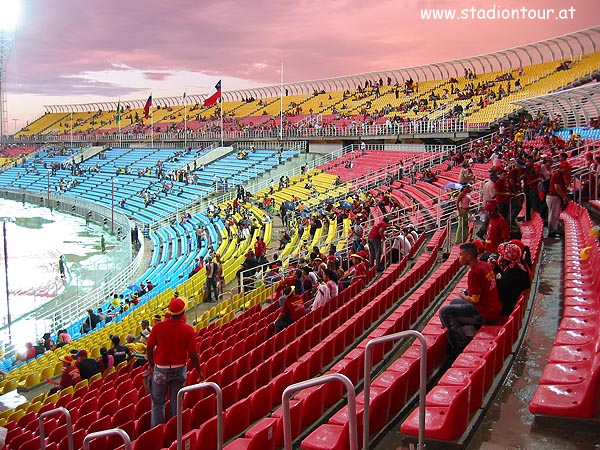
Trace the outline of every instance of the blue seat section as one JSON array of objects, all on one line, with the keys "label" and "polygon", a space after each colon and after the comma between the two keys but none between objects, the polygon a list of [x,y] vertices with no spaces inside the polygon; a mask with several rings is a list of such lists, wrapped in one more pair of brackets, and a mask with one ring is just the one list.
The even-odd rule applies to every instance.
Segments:
[{"label": "blue seat section", "polygon": [[570,130],[577,134],[583,139],[591,139],[596,140],[600,139],[600,129],[592,129],[585,127],[574,127],[570,128],[565,128],[553,133],[554,135],[560,137],[564,140],[569,140],[570,136]]},{"label": "blue seat section", "polygon": [[[80,171],[75,172],[66,164],[79,149],[70,149],[49,153],[43,151],[26,160],[23,164],[0,173],[0,187],[20,189],[40,193],[40,203],[44,202],[48,190],[66,197],[82,199],[108,207],[113,207],[136,221],[151,224],[179,210],[183,213],[186,207],[213,191],[213,178],[228,179],[230,188],[244,183],[293,158],[299,152],[284,150],[280,156],[277,151],[260,149],[253,151],[247,149],[248,158],[239,160],[235,152],[194,171],[194,160],[209,149],[195,152],[178,149],[144,149],[108,148],[102,154],[102,159],[98,155],[81,162],[75,155]],[[205,257],[208,250],[206,245],[198,248],[195,231],[201,225],[206,227],[208,240],[214,249],[218,247],[224,225],[220,219],[211,219],[200,213],[183,223],[171,224],[148,234],[154,248],[148,269],[133,284],[140,284],[150,279],[155,287],[151,293],[141,297],[140,304],[166,290],[177,286],[186,279],[193,266],[195,257]],[[179,170],[189,170],[196,179],[194,183],[158,179],[156,172],[159,160],[166,174]],[[80,334],[82,320],[68,327],[69,333],[76,339]],[[106,299],[103,309],[108,311],[111,299]],[[119,321],[127,312],[113,319]],[[49,169],[53,165],[55,169],[53,174]],[[63,168],[55,166],[64,163]],[[123,294],[131,293],[127,289]]]},{"label": "blue seat section", "polygon": [[[261,175],[279,165],[279,159],[277,151],[271,150],[260,150],[258,149],[253,152],[249,149],[247,150],[248,158],[239,160],[235,152],[224,157],[208,165],[202,170],[196,172],[198,177],[198,182],[202,184],[211,185],[213,184],[214,177],[226,179],[230,186],[236,186],[244,183]],[[289,160],[299,153],[298,151],[286,151],[282,151],[282,163]]]}]

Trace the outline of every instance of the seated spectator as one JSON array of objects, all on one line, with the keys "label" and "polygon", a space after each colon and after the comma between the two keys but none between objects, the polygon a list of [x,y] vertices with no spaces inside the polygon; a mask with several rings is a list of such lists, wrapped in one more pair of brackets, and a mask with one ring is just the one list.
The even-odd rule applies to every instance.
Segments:
[{"label": "seated spectator", "polygon": [[96,359],[96,362],[100,371],[102,373],[111,368],[114,367],[114,359],[113,355],[108,354],[108,350],[103,346],[100,350],[100,357]]},{"label": "seated spectator", "polygon": [[57,349],[63,346],[72,342],[72,338],[70,335],[65,329],[61,329],[60,331],[59,329],[57,333],[58,337],[58,342],[56,345]]},{"label": "seated spectator", "polygon": [[61,379],[58,383],[55,382],[50,379],[45,380],[57,385],[49,390],[49,396],[57,392],[70,386],[74,386],[81,380],[81,376],[79,370],[76,366],[72,364],[74,359],[69,355],[65,355],[59,358],[59,359],[63,364]]},{"label": "seated spectator", "polygon": [[101,322],[101,320],[98,316],[98,315],[94,313],[92,309],[90,309],[86,312],[88,312],[88,316],[84,321],[82,324],[81,329],[82,334],[83,334],[87,333],[95,328],[97,324]]},{"label": "seated spectator", "polygon": [[350,255],[351,262],[352,264],[340,280],[340,282],[345,290],[354,280],[361,280],[364,282],[367,273],[367,269],[364,260],[363,256],[357,253],[354,253]]},{"label": "seated spectator", "polygon": [[114,357],[114,361],[115,367],[122,362],[126,361],[131,355],[131,351],[125,346],[120,344],[120,340],[119,336],[114,335],[110,337],[113,344],[113,347],[107,352]]},{"label": "seated spectator", "polygon": [[523,291],[529,289],[531,285],[530,277],[529,273],[521,262],[522,252],[518,245],[511,242],[499,244],[498,249],[499,258],[497,262],[489,261],[492,265],[496,274],[496,282],[502,306],[502,315],[510,315]]},{"label": "seated spectator", "polygon": [[135,342],[135,336],[132,334],[127,334],[125,346],[130,350],[131,354],[130,353],[131,358],[135,358],[135,367],[139,367],[144,365],[147,363],[146,354],[146,344],[139,342]]},{"label": "seated spectator", "polygon": [[293,323],[301,318],[307,313],[303,301],[302,296],[294,293],[294,286],[287,286],[283,292],[285,298],[282,305],[280,314],[278,318],[274,323],[275,328],[278,333]]},{"label": "seated spectator", "polygon": [[316,290],[316,294],[310,310],[314,310],[324,306],[328,301],[331,298],[329,288],[326,284],[322,283],[317,286]]},{"label": "seated spectator", "polygon": [[291,238],[287,231],[283,230],[282,229],[281,233],[279,250],[283,250],[288,243],[291,242]]},{"label": "seated spectator", "polygon": [[140,323],[142,329],[138,338],[138,341],[144,344],[146,344],[148,338],[152,329],[149,324],[149,321],[144,319]]},{"label": "seated spectator", "polygon": [[43,333],[45,334],[41,337],[44,339],[44,348],[47,350],[53,350],[55,347],[55,343],[50,334],[51,333]]},{"label": "seated spectator", "polygon": [[80,373],[81,379],[85,379],[89,380],[92,376],[101,372],[95,359],[91,358],[88,358],[87,350],[83,349],[78,351],[75,355],[76,361],[76,365]]},{"label": "seated spectator", "polygon": [[37,340],[37,345],[33,346],[33,349],[35,349],[35,352],[34,357],[36,357],[40,355],[43,355],[46,351],[45,347],[44,346],[44,340],[45,339],[41,338]]}]

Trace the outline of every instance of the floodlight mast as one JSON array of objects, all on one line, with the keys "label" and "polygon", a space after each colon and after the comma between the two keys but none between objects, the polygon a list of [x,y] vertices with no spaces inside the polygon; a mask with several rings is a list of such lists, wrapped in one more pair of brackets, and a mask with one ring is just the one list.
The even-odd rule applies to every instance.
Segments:
[{"label": "floodlight mast", "polygon": [[12,45],[14,33],[12,30],[6,30],[0,29],[0,141],[4,140],[8,141],[9,128],[8,127],[8,115],[6,89],[6,71]]}]

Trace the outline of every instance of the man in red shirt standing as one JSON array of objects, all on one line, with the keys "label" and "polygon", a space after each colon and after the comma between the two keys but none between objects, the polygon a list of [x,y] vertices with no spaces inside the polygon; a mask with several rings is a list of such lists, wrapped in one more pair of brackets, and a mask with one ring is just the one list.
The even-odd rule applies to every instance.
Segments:
[{"label": "man in red shirt standing", "polygon": [[376,264],[376,269],[378,272],[382,272],[384,268],[381,260],[382,252],[382,243],[385,237],[385,231],[389,225],[385,217],[383,219],[372,227],[368,234],[369,260],[370,267]]},{"label": "man in red shirt standing", "polygon": [[470,269],[467,281],[468,288],[460,294],[460,298],[453,299],[450,304],[441,308],[439,313],[442,324],[448,328],[448,353],[452,355],[459,355],[482,324],[495,322],[501,315],[502,308],[495,280],[495,273],[490,265],[478,260],[478,250],[476,245],[472,243],[465,243],[460,246],[459,261],[461,265],[468,265]]},{"label": "man in red shirt standing", "polygon": [[562,161],[559,166],[559,169],[554,171],[550,179],[550,184],[548,193],[546,197],[546,202],[549,210],[548,217],[548,237],[560,237],[562,234],[560,230],[560,214],[562,207],[567,205],[569,201],[567,194],[568,179],[570,178],[571,166],[567,161]]},{"label": "man in red shirt standing", "polygon": [[177,393],[185,385],[187,374],[187,362],[189,357],[197,373],[198,380],[202,380],[202,372],[199,362],[196,334],[193,328],[186,323],[185,312],[187,305],[183,299],[176,297],[171,300],[169,305],[170,317],[163,321],[156,323],[153,327],[147,342],[147,358],[150,368],[150,373],[152,378],[151,391],[152,402],[151,421],[152,427],[165,422],[165,408],[167,391],[170,392],[170,417],[175,416],[177,411]]},{"label": "man in red shirt standing", "polygon": [[493,253],[497,253],[498,245],[503,242],[506,242],[509,238],[509,230],[507,220],[498,212],[498,203],[493,199],[487,201],[483,209],[488,213],[489,217],[488,228],[486,236],[485,245],[486,252]]},{"label": "man in red shirt standing", "polygon": [[262,255],[266,253],[266,249],[267,249],[266,245],[262,237],[258,236],[255,244],[254,251],[255,255],[257,259]]}]

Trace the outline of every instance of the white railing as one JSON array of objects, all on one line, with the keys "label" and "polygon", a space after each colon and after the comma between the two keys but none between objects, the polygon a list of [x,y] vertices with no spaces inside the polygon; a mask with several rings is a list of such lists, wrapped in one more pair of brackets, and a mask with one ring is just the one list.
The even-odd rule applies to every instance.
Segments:
[{"label": "white railing", "polygon": [[[451,133],[462,133],[487,128],[488,124],[484,123],[471,124],[461,118],[446,118],[438,120],[419,120],[388,125],[384,124],[358,125],[316,124],[310,127],[303,126],[296,128],[291,126],[284,130],[281,136],[279,127],[267,129],[225,130],[222,137],[219,129],[212,131],[189,131],[187,138],[188,144],[196,141],[224,139],[230,140],[259,139],[319,138],[328,137],[332,138],[390,136],[424,134]],[[86,142],[108,141],[113,142],[152,142],[158,143],[162,141],[184,141],[185,137],[182,132],[173,132],[153,133],[145,132],[143,133],[109,133],[79,134],[73,135],[72,140],[77,143]],[[17,143],[30,142],[58,142],[71,141],[71,135],[60,135],[48,134],[44,135],[23,136],[12,141]]]}]

